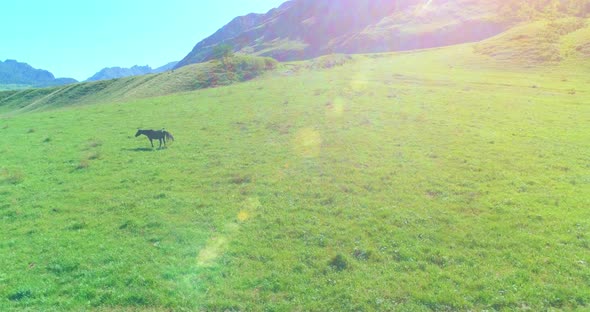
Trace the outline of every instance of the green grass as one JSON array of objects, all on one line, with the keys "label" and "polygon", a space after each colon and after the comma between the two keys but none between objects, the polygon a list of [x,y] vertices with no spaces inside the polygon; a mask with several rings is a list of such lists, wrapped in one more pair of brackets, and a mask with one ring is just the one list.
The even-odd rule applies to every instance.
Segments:
[{"label": "green grass", "polygon": [[0,84],[0,91],[4,91],[15,90],[31,88],[33,86],[28,85],[16,84]]},{"label": "green grass", "polygon": [[[0,310],[236,311],[241,310],[311,311],[392,310],[406,311],[485,310],[588,310],[590,303],[590,210],[590,116],[587,62],[527,68],[509,67],[474,53],[471,45],[416,52],[325,59],[310,63],[289,63],[263,77],[240,84],[157,97],[109,103],[111,94],[96,101],[105,104],[67,107],[0,117]],[[177,138],[166,150],[151,149],[145,137],[133,137],[136,128],[167,128]]]},{"label": "green grass", "polygon": [[29,89],[18,91],[10,91],[0,92],[0,114],[12,113],[12,114],[70,106],[97,104],[128,101],[140,98],[144,98],[197,90],[203,88],[220,86],[250,80],[278,66],[277,62],[269,58],[238,56],[229,59],[225,62],[213,61],[207,63],[190,65],[179,69],[158,74],[145,75],[93,82],[81,83],[58,87],[38,89]]},{"label": "green grass", "polygon": [[563,18],[550,21],[544,20],[522,24],[493,38],[487,40],[475,46],[476,51],[481,54],[489,56],[496,60],[523,65],[533,66],[543,63],[558,63],[573,56],[573,50],[581,44],[590,42],[586,36],[577,36],[581,41],[577,41],[576,47],[571,47],[571,40],[567,38],[574,36],[569,34],[584,33],[589,29],[588,20],[581,18]]}]

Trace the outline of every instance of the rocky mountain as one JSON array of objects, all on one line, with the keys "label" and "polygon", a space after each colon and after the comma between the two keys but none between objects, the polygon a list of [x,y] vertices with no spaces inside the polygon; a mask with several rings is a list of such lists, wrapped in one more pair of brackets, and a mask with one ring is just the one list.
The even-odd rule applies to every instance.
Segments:
[{"label": "rocky mountain", "polygon": [[137,65],[130,68],[112,67],[104,68],[85,81],[93,81],[106,80],[118,78],[148,74],[152,72],[152,68],[149,66],[137,66]]},{"label": "rocky mountain", "polygon": [[236,18],[209,37],[198,43],[194,48],[176,67],[181,67],[188,64],[206,61],[212,58],[215,45],[224,44],[232,46],[235,52],[263,56],[269,56],[281,61],[305,59],[331,53],[365,53],[398,51],[436,47],[478,41],[491,37],[504,31],[521,21],[534,18],[536,14],[582,14],[584,10],[588,10],[587,0],[553,0],[554,5],[548,6],[548,0],[336,0],[291,0],[265,14],[251,14]]},{"label": "rocky mountain", "polygon": [[156,73],[161,73],[173,69],[178,62],[172,62],[163,66],[153,69],[149,66],[134,66],[130,68],[112,67],[105,68],[101,70],[91,77],[85,81],[93,81],[106,80],[134,76]]},{"label": "rocky mountain", "polygon": [[152,73],[160,73],[174,69],[175,67],[178,63],[178,61],[174,61],[157,68],[152,71]]},{"label": "rocky mountain", "polygon": [[282,61],[310,58],[329,53],[361,53],[394,51],[434,47],[478,40],[492,36],[505,30],[511,24],[498,18],[495,1],[480,0],[325,0],[291,0],[265,14],[251,14],[236,18],[209,37],[198,43],[190,53],[179,63],[177,67],[210,59],[215,46],[222,43],[232,45],[236,52],[272,57]]},{"label": "rocky mountain", "polygon": [[7,60],[3,62],[0,60],[0,85],[15,85],[35,87],[40,87],[55,86],[76,83],[77,80],[70,78],[55,78],[53,74],[46,70],[36,69],[26,63],[19,62],[15,60]]}]

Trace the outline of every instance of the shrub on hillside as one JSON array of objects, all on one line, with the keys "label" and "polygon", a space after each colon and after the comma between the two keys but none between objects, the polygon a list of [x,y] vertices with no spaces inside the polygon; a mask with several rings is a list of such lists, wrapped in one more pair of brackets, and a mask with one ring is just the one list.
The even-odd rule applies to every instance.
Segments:
[{"label": "shrub on hillside", "polygon": [[232,46],[228,44],[220,44],[216,46],[215,47],[213,51],[213,58],[218,59],[224,59],[231,58],[234,54],[234,50]]},{"label": "shrub on hillside", "polygon": [[347,63],[353,59],[350,55],[340,54],[332,54],[330,55],[322,56],[315,59],[312,62],[309,66],[312,69],[327,69],[332,68],[337,66],[341,66]]},{"label": "shrub on hillside", "polygon": [[237,82],[247,81],[256,77],[267,71],[273,70],[278,66],[278,62],[272,58],[266,57],[238,56],[240,57],[232,57],[219,61],[220,60],[213,61],[212,66],[209,71],[203,72],[199,77],[197,84],[197,88],[203,88],[227,85]]}]

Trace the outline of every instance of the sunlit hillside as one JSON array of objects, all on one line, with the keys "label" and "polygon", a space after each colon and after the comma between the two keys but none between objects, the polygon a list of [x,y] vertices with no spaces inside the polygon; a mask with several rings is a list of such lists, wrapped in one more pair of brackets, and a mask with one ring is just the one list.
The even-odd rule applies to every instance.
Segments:
[{"label": "sunlit hillside", "polygon": [[[203,88],[229,84],[254,78],[266,71],[290,66],[301,67],[295,63],[291,65],[279,66],[274,62],[265,58],[237,57],[232,59],[234,65],[226,66],[218,61],[196,64],[159,74],[131,77],[88,83],[82,83],[60,87],[9,91],[0,92],[0,113],[17,113],[75,105],[83,105],[123,101],[197,90]],[[551,20],[540,20],[521,24],[503,33],[478,43],[466,45],[461,49],[475,51],[475,55],[470,55],[467,62],[481,62],[494,66],[513,68],[538,68],[542,70],[549,66],[578,66],[585,63],[590,53],[590,24],[589,19],[570,17]],[[303,67],[320,68],[332,67],[346,60],[342,55],[330,55],[307,63],[301,63]]]},{"label": "sunlit hillside", "polygon": [[81,83],[60,87],[37,89],[30,89],[0,92],[0,113],[9,113],[13,114],[76,105],[98,104],[165,95],[174,93],[198,90],[203,88],[220,86],[251,79],[267,71],[277,67],[277,63],[274,59],[249,57],[242,56],[223,61],[216,60],[206,63],[196,64],[179,69],[162,73],[93,82]]},{"label": "sunlit hillside", "polygon": [[[265,59],[238,57],[185,67],[162,74],[0,94],[0,311],[537,311],[584,311],[590,309],[590,103],[588,47],[590,32],[587,20],[571,18],[529,22],[482,42],[409,52],[351,55],[334,54],[307,61],[280,63]],[[166,129],[176,137],[163,148],[152,148],[145,136],[135,137],[137,128]]]},{"label": "sunlit hillside", "polygon": [[236,18],[213,34],[195,45],[194,49],[176,66],[179,67],[208,60],[212,57],[215,47],[220,44],[229,44],[236,52],[259,56],[269,56],[281,61],[303,60],[331,53],[368,53],[402,51],[445,46],[479,41],[501,33],[520,23],[569,17],[583,18],[590,14],[590,3],[586,0],[428,0],[402,0],[398,1],[380,0],[291,0],[265,14],[250,14]]},{"label": "sunlit hillside", "polygon": [[589,30],[588,20],[579,18],[567,18],[548,21],[544,20],[520,25],[494,38],[487,40],[480,44],[476,45],[477,52],[491,57],[496,60],[511,62],[513,64],[526,64],[532,66],[547,63],[558,63],[566,59],[572,58],[579,61],[579,54],[584,54],[584,48],[590,41],[590,37],[587,35]]}]

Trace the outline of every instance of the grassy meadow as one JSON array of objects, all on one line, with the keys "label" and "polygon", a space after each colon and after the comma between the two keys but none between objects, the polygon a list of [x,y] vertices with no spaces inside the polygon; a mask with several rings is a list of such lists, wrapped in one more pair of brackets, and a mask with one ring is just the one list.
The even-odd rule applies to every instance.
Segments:
[{"label": "grassy meadow", "polygon": [[174,93],[191,91],[204,88],[221,86],[252,79],[267,71],[275,69],[279,63],[270,58],[243,56],[245,55],[218,61],[190,65],[182,68],[162,73],[128,77],[116,79],[82,83],[71,84],[63,86],[37,89],[24,89],[1,92],[0,84],[0,114],[10,115],[77,105],[83,105],[119,102],[124,102],[140,98],[146,98],[166,95]]},{"label": "grassy meadow", "polygon": [[[284,64],[258,78],[238,84],[155,97],[112,101],[108,97],[99,105],[77,105],[17,114],[4,111],[0,124],[0,311],[81,311],[434,311],[590,310],[590,118],[589,63],[583,57],[525,67],[481,53],[473,44],[452,47],[407,53],[359,55],[330,62],[330,58]],[[137,128],[165,128],[177,138],[166,149],[152,149],[146,137],[133,137]]]}]

